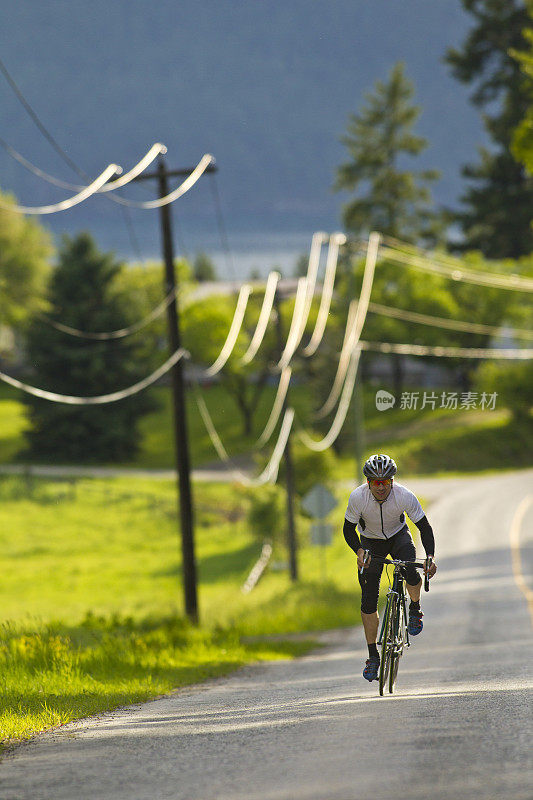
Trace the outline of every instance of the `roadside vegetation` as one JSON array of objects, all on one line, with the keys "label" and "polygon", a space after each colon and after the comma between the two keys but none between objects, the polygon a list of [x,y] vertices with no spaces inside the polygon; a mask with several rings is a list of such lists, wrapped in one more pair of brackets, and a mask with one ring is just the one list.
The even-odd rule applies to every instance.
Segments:
[{"label": "roadside vegetation", "polygon": [[[408,410],[396,408],[378,412],[374,404],[376,387],[365,386],[364,402],[366,453],[381,451],[389,452],[401,461],[403,474],[427,474],[533,466],[533,417],[517,420],[499,401],[494,411],[427,409]],[[175,465],[171,429],[171,397],[169,388],[159,387],[152,390],[157,409],[144,417],[140,422],[141,440],[139,454],[132,460],[120,462],[97,462],[104,465],[146,469],[172,469]],[[229,453],[254,464],[254,446],[268,417],[275,393],[275,387],[267,387],[263,392],[252,434],[243,437],[241,425],[234,412],[232,400],[220,386],[214,385],[205,392],[204,396],[214,422]],[[23,433],[28,425],[19,393],[9,387],[0,386],[0,464],[19,463],[40,463],[25,457]],[[217,457],[199,414],[193,397],[188,402],[188,417],[192,463],[195,468],[217,463]],[[331,453],[332,475],[335,479],[351,478],[355,471],[354,455],[353,409],[350,408],[337,451]],[[310,394],[301,383],[293,388],[291,400],[300,419],[305,420],[311,417]],[[408,387],[407,391],[424,391],[419,387]],[[379,388],[392,389],[384,383]]]},{"label": "roadside vegetation", "polygon": [[[247,517],[255,492],[230,485],[195,484],[201,627],[194,627],[184,620],[182,609],[181,564],[174,483],[170,481],[132,480],[48,480],[17,476],[0,478],[0,527],[2,576],[0,595],[3,623],[0,635],[0,737],[5,744],[69,720],[150,698],[184,685],[220,675],[257,660],[286,658],[306,652],[313,644],[313,631],[357,623],[358,587],[354,577],[354,559],[348,558],[341,531],[344,497],[332,517],[336,532],[332,545],[327,548],[325,577],[318,549],[308,544],[309,521],[299,516],[301,581],[292,586],[283,563],[286,559],[282,535],[274,536],[274,552],[270,567],[251,594],[240,590],[264,543],[248,526]],[[304,633],[293,639],[287,634]]]}]

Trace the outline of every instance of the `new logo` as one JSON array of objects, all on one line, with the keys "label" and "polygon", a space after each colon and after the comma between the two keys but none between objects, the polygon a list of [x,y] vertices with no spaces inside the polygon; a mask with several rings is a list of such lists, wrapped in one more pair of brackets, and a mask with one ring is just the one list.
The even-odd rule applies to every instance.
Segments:
[{"label": "new logo", "polygon": [[377,390],[375,399],[376,407],[379,411],[383,411],[393,407],[396,400],[395,396],[384,390]]}]

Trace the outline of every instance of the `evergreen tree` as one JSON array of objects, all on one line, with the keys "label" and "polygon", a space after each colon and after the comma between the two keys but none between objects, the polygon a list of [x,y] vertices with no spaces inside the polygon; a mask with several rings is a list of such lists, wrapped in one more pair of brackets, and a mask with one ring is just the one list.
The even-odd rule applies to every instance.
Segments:
[{"label": "evergreen tree", "polygon": [[[73,406],[47,401],[31,396],[25,396],[31,426],[27,434],[30,455],[40,458],[81,462],[110,461],[128,458],[136,452],[139,436],[136,425],[140,416],[154,406],[144,392],[132,397],[110,404],[91,406]],[[27,338],[27,356],[32,368],[32,378],[39,387],[63,394],[85,396],[100,395],[125,388],[139,380],[149,371],[145,359],[139,353],[139,347],[132,338],[98,342],[72,337],[37,319],[30,326]],[[86,331],[102,331],[118,329],[129,324],[127,301],[114,291],[113,283],[123,266],[110,254],[100,253],[89,234],[83,233],[71,239],[65,237],[59,255],[59,263],[52,273],[49,289],[50,317],[69,326]]]},{"label": "evergreen tree", "polygon": [[530,104],[529,92],[525,86],[519,64],[512,54],[512,50],[523,50],[526,44],[523,31],[529,21],[527,11],[521,0],[461,0],[465,10],[473,16],[476,23],[464,42],[461,50],[450,48],[445,56],[454,76],[463,83],[474,84],[473,104],[493,112],[484,114],[485,124],[494,147],[480,149],[480,163],[463,167],[463,175],[471,183],[462,198],[464,210],[455,214],[464,234],[464,249],[479,249],[489,258],[515,258],[533,251],[533,232],[530,225],[533,202],[533,181],[527,175],[523,166],[515,161],[511,152],[511,143],[514,131],[527,112]]},{"label": "evergreen tree", "polygon": [[530,99],[530,103],[525,116],[520,123],[513,136],[512,149],[513,155],[524,164],[528,173],[533,176],[533,0],[530,0],[528,8],[530,16],[529,27],[524,30],[524,37],[527,42],[527,50],[521,51],[511,51],[511,55],[517,59],[524,75],[524,87]]},{"label": "evergreen tree", "polygon": [[401,164],[406,156],[416,157],[427,147],[428,141],[412,132],[421,109],[411,103],[415,88],[405,75],[403,63],[399,62],[393,68],[386,82],[378,81],[373,94],[366,94],[366,103],[358,115],[351,115],[347,133],[341,140],[348,150],[351,159],[338,168],[334,190],[356,192],[356,196],[343,207],[343,220],[346,229],[360,235],[376,230],[388,235],[414,242],[433,240],[435,235],[435,216],[432,211],[429,184],[440,175],[434,169],[416,172],[403,169]]},{"label": "evergreen tree", "polygon": [[216,269],[212,261],[207,254],[200,252],[197,255],[194,261],[193,270],[193,277],[199,282],[217,281]]}]

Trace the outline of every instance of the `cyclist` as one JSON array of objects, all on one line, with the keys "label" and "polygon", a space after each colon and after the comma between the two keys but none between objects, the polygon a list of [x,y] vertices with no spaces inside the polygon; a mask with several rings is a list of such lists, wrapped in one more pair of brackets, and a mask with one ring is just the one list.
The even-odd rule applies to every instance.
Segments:
[{"label": "cyclist", "polygon": [[[397,470],[396,462],[386,454],[374,454],[365,463],[362,471],[368,481],[351,492],[345,516],[343,531],[346,542],[357,555],[358,574],[362,592],[361,603],[361,614],[369,655],[362,676],[370,681],[377,679],[380,663],[380,657],[377,649],[378,617],[377,609],[380,580],[384,563],[372,559],[372,555],[382,558],[389,556],[403,560],[416,560],[415,546],[405,520],[406,513],[418,528],[427,559],[434,556],[434,537],[432,528],[416,496],[409,489],[393,481]],[[410,598],[408,629],[410,635],[415,636],[421,632],[423,627],[420,599],[422,579],[415,568],[405,569],[407,588]],[[425,570],[430,578],[436,573],[436,564],[432,561]],[[368,563],[364,564],[364,550],[370,553]],[[357,525],[361,535],[360,540],[357,531]]]}]

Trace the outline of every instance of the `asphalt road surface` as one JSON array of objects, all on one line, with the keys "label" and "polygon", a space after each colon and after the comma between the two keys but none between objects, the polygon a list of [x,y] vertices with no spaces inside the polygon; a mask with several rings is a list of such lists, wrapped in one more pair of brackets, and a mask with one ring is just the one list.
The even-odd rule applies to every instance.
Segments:
[{"label": "asphalt road surface", "polygon": [[0,764],[0,800],[245,800],[357,800],[395,798],[443,800],[461,798],[529,800],[533,797],[532,738],[533,591],[529,582],[533,549],[533,471],[498,476],[412,482],[413,489],[430,500],[429,516],[436,533],[439,571],[423,601],[425,628],[401,660],[395,695],[379,698],[377,684],[364,681],[360,675],[366,654],[360,627],[327,634],[325,647],[299,660],[247,667],[232,676],[178,692],[169,697],[69,725],[14,750]]}]

